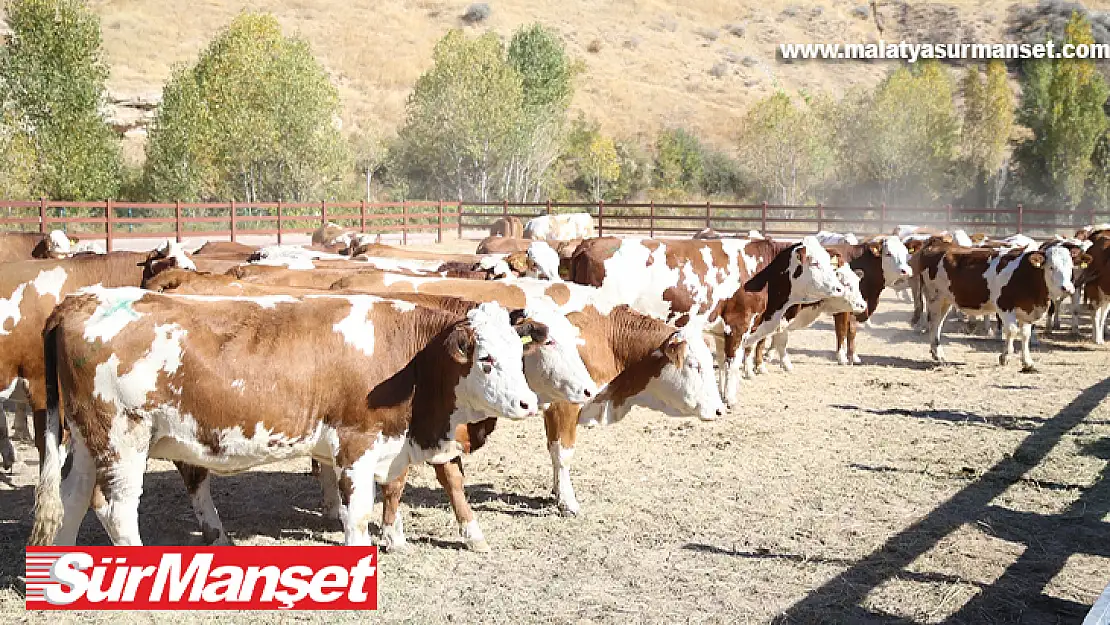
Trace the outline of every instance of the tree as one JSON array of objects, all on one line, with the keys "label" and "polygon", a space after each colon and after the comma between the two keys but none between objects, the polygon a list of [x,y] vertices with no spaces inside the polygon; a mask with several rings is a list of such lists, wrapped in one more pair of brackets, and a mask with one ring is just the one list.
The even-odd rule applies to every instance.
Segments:
[{"label": "tree", "polygon": [[[1033,139],[1022,144],[1018,152],[1025,182],[1035,190],[1055,197],[1069,207],[1076,207],[1083,198],[1096,146],[1107,127],[1107,119],[1103,111],[1110,89],[1092,61],[1077,59],[1040,59],[1026,65],[1023,89],[1024,99],[1019,115],[1021,123],[1033,131]],[[1065,43],[1075,44],[1094,43],[1090,24],[1084,16],[1075,11],[1065,30]]]},{"label": "tree", "polygon": [[33,158],[32,165],[20,175],[25,177],[29,193],[67,200],[101,199],[114,196],[119,186],[120,159],[119,142],[100,115],[108,71],[101,58],[101,37],[99,19],[80,0],[12,0],[7,9],[7,20],[12,32],[9,44],[0,49],[0,100],[9,134],[4,147],[17,152],[5,152],[3,160]]},{"label": "tree", "polygon": [[163,101],[156,114],[147,149],[146,177],[153,197],[161,199],[235,198],[246,201],[303,200],[329,194],[344,171],[349,171],[349,155],[339,129],[339,95],[305,41],[283,36],[274,16],[243,12],[204,49],[194,66],[176,69],[164,90]]},{"label": "tree", "polygon": [[699,190],[703,171],[703,159],[704,149],[700,141],[692,134],[682,128],[664,129],[658,137],[656,144],[655,184],[658,189],[674,194],[695,192]]},{"label": "tree", "polygon": [[598,135],[590,143],[585,154],[584,171],[592,183],[593,193],[593,199],[597,201],[603,199],[603,186],[617,180],[620,174],[620,164],[613,139],[609,137]]},{"label": "tree", "polygon": [[496,180],[512,157],[519,140],[517,129],[522,124],[524,96],[521,74],[506,62],[503,46],[493,32],[469,40],[461,31],[453,30],[436,44],[433,54],[433,67],[419,78],[406,106],[406,121],[399,133],[396,160],[415,189],[429,197],[488,200]]},{"label": "tree", "polygon": [[739,162],[748,179],[763,191],[766,197],[777,203],[802,204],[824,182],[831,166],[832,152],[826,127],[814,108],[797,106],[788,94],[780,91],[754,104],[746,116],[741,129],[739,143]]},{"label": "tree", "polygon": [[1007,81],[1005,66],[1001,60],[993,60],[987,66],[985,85],[977,65],[970,67],[963,82],[964,102],[964,119],[961,131],[961,160],[964,165],[961,169],[967,173],[977,205],[996,206],[1001,192],[1001,182],[1005,177],[1000,175],[1007,163],[1009,142],[1014,133],[1014,113],[1015,97]]}]

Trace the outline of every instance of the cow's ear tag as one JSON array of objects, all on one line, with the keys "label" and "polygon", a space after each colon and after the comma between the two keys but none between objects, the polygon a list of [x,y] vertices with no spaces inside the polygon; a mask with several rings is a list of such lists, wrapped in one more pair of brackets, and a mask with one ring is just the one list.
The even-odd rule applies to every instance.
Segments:
[{"label": "cow's ear tag", "polygon": [[525,335],[520,337],[522,345],[526,345],[532,342],[532,339],[530,335]]},{"label": "cow's ear tag", "polygon": [[840,261],[838,256],[832,256],[831,259],[831,264],[833,268],[838,268],[840,265]]},{"label": "cow's ear tag", "polygon": [[1087,268],[1088,264],[1089,263],[1084,262],[1082,264],[1081,262],[1079,266],[1082,270],[1083,269]]}]

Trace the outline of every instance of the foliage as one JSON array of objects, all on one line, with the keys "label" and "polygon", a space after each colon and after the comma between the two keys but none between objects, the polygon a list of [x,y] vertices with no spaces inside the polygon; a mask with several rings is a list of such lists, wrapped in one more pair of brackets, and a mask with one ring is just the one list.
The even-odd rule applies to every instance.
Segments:
[{"label": "foliage", "polygon": [[339,95],[305,41],[283,36],[275,18],[265,14],[242,13],[206,47],[194,66],[177,69],[166,86],[147,146],[146,176],[151,194],[158,199],[234,198],[247,201],[302,200],[328,196],[341,172],[348,170],[349,154],[338,129]]},{"label": "foliage", "polygon": [[805,202],[824,182],[831,168],[832,154],[825,122],[814,107],[808,105],[798,106],[787,93],[780,91],[754,104],[745,117],[739,137],[739,162],[744,175],[771,201],[778,203],[799,204]]},{"label": "foliage", "polygon": [[[1019,114],[1020,122],[1033,131],[1033,139],[1022,144],[1017,154],[1026,184],[1068,206],[1074,207],[1082,201],[1092,164],[1092,158],[1098,141],[1107,128],[1107,119],[1102,109],[1110,92],[1105,81],[1092,61],[1076,59],[1042,59],[1026,64],[1023,88],[1024,99]],[[1080,13],[1074,13],[1066,28],[1065,43],[1093,43],[1090,24]]]},{"label": "foliage", "polygon": [[[1015,97],[1008,83],[1005,67],[1001,60],[993,60],[987,66],[985,85],[977,65],[970,67],[963,82],[964,106],[964,118],[960,136],[961,150],[959,171],[968,178],[960,183],[972,186],[976,205],[991,206],[997,204],[1000,174],[1007,163],[1009,143],[1014,133],[1014,115]],[[992,185],[996,193],[987,194]]]},{"label": "foliage", "polygon": [[698,190],[703,173],[703,159],[704,149],[700,141],[691,133],[681,128],[664,129],[659,135],[656,143],[655,184],[656,188],[665,192],[694,192]]},{"label": "foliage", "polygon": [[20,171],[5,175],[6,180],[21,180],[26,193],[68,200],[98,199],[113,196],[119,185],[120,158],[119,143],[100,115],[99,108],[103,102],[108,71],[101,58],[101,37],[99,19],[80,0],[14,0],[7,6],[7,20],[12,32],[10,44],[0,49],[0,100],[3,104],[4,125],[8,130],[1,160],[25,163]]}]

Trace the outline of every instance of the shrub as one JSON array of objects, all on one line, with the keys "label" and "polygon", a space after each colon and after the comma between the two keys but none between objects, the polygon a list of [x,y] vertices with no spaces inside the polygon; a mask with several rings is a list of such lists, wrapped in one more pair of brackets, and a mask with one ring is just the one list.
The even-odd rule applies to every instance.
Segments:
[{"label": "shrub", "polygon": [[860,5],[855,7],[850,11],[850,15],[853,17],[864,20],[870,18],[870,9],[864,5]]},{"label": "shrub", "polygon": [[702,27],[695,30],[695,33],[702,38],[710,42],[715,41],[719,38],[720,33],[717,29],[707,28]]},{"label": "shrub", "polygon": [[470,24],[476,24],[488,19],[492,12],[490,6],[486,3],[476,3],[468,6],[461,19]]}]

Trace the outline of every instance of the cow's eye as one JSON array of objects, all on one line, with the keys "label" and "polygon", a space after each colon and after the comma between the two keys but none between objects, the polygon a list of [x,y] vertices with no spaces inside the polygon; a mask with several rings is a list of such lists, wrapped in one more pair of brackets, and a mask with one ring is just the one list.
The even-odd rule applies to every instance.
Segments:
[{"label": "cow's eye", "polygon": [[543,345],[546,346],[553,346],[556,344],[555,340],[551,339],[547,339],[544,343]]},{"label": "cow's eye", "polygon": [[479,362],[492,365],[495,361],[493,357],[489,355],[486,355],[479,358]]}]

